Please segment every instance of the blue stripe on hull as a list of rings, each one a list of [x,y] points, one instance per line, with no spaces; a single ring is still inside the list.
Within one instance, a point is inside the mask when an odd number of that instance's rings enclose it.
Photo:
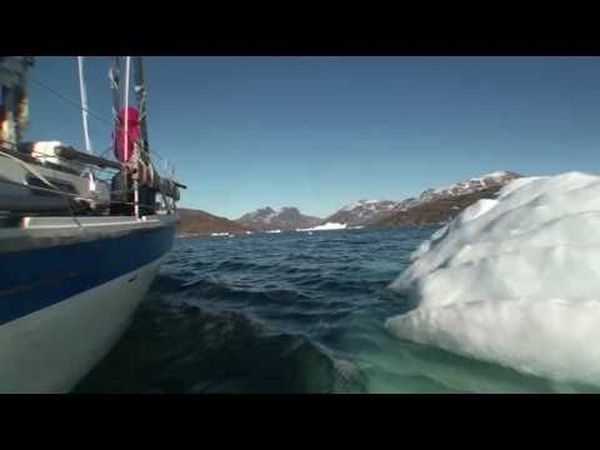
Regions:
[[[155,260],[170,250],[174,236],[175,226],[169,226],[148,230],[139,230],[127,235],[115,238],[105,238],[97,240],[47,248],[0,254],[0,324],[10,321],[44,308],[130,272]]]

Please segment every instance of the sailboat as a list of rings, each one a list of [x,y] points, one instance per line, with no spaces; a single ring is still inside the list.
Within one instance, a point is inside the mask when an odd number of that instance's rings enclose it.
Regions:
[[[87,97],[83,75],[83,58],[78,59],[82,118],[86,151],[56,141],[27,142],[23,138],[23,121],[26,114],[26,79],[34,64],[33,58],[3,56],[0,60],[0,82],[2,90],[0,166],[0,393],[52,393],[69,392],[112,348],[127,328],[133,314],[150,286],[173,243],[178,218],[176,205],[182,185],[174,180],[173,171],[164,175],[156,169],[148,142],[146,112],[146,92],[141,57],[116,57],[111,59],[109,71],[113,102],[114,137],[113,141],[114,159],[92,153],[87,127]],[[129,105],[129,90],[133,71],[136,107]]]

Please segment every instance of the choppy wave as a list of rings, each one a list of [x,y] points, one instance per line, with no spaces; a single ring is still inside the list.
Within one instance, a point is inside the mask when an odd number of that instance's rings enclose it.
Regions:
[[[416,306],[413,299],[386,288],[411,262],[410,255],[436,228],[422,227],[388,230],[356,230],[309,234],[299,233],[241,236],[236,239],[192,238],[179,240],[135,316],[131,326],[114,349],[76,388],[76,392],[547,392],[588,389],[521,374],[504,368],[414,343],[398,341],[383,328],[385,318],[409,311]]]

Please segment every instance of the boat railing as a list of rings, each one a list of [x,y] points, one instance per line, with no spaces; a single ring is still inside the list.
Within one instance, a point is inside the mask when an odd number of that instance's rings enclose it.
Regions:
[[[169,173],[154,173],[154,166],[148,161],[147,167],[152,167],[152,176],[141,176],[138,188],[150,188],[162,197],[163,203],[159,209],[156,204],[147,204],[139,197],[134,202],[118,198],[120,194],[132,191],[131,186],[127,186],[123,189],[115,189],[113,181],[120,174],[129,175],[133,169],[130,165],[79,151],[73,147],[60,145],[55,148],[51,159],[47,154],[37,154],[32,148],[18,149],[16,145],[3,140],[0,144],[0,155],[15,160],[30,174],[29,182],[20,183],[1,177],[4,183],[19,184],[23,187],[41,194],[54,194],[54,202],[49,198],[44,202],[28,201],[19,207],[19,197],[11,198],[3,196],[0,209],[8,209],[15,212],[44,209],[43,203],[52,211],[64,209],[66,203],[81,203],[94,206],[104,206],[141,207],[147,210],[162,210],[169,214],[176,211],[176,203],[179,199],[179,190],[187,187],[169,177]],[[98,187],[103,185],[109,196],[104,202],[98,200]],[[40,169],[50,169],[54,177],[53,182],[48,180],[48,173],[45,177]],[[69,163],[77,164],[77,171]],[[67,200],[57,201],[57,196]],[[65,185],[74,187],[65,189]],[[0,167],[0,175],[2,175],[2,167]],[[72,204],[69,209],[74,209]],[[61,182],[57,182],[57,177]]]

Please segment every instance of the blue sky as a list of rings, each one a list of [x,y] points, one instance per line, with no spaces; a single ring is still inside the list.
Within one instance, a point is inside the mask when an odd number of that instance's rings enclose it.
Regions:
[[[600,172],[600,58],[494,57],[187,57],[145,58],[145,70],[148,83],[149,132],[150,146],[175,164],[177,177],[190,188],[184,192],[179,206],[193,207],[231,218],[263,206],[296,206],[309,215],[326,216],[346,204],[361,199],[401,199],[419,194],[425,188],[442,186],[483,173],[505,169],[527,174],[552,174],[570,170]],[[56,139],[83,147],[80,112],[30,81],[30,119],[28,139]],[[38,58],[31,76],[72,99],[78,100],[76,58],[45,58]],[[107,75],[109,58],[85,58],[91,111],[109,122],[111,97]],[[104,123],[90,118],[91,138],[98,154],[110,145],[110,128]]]

